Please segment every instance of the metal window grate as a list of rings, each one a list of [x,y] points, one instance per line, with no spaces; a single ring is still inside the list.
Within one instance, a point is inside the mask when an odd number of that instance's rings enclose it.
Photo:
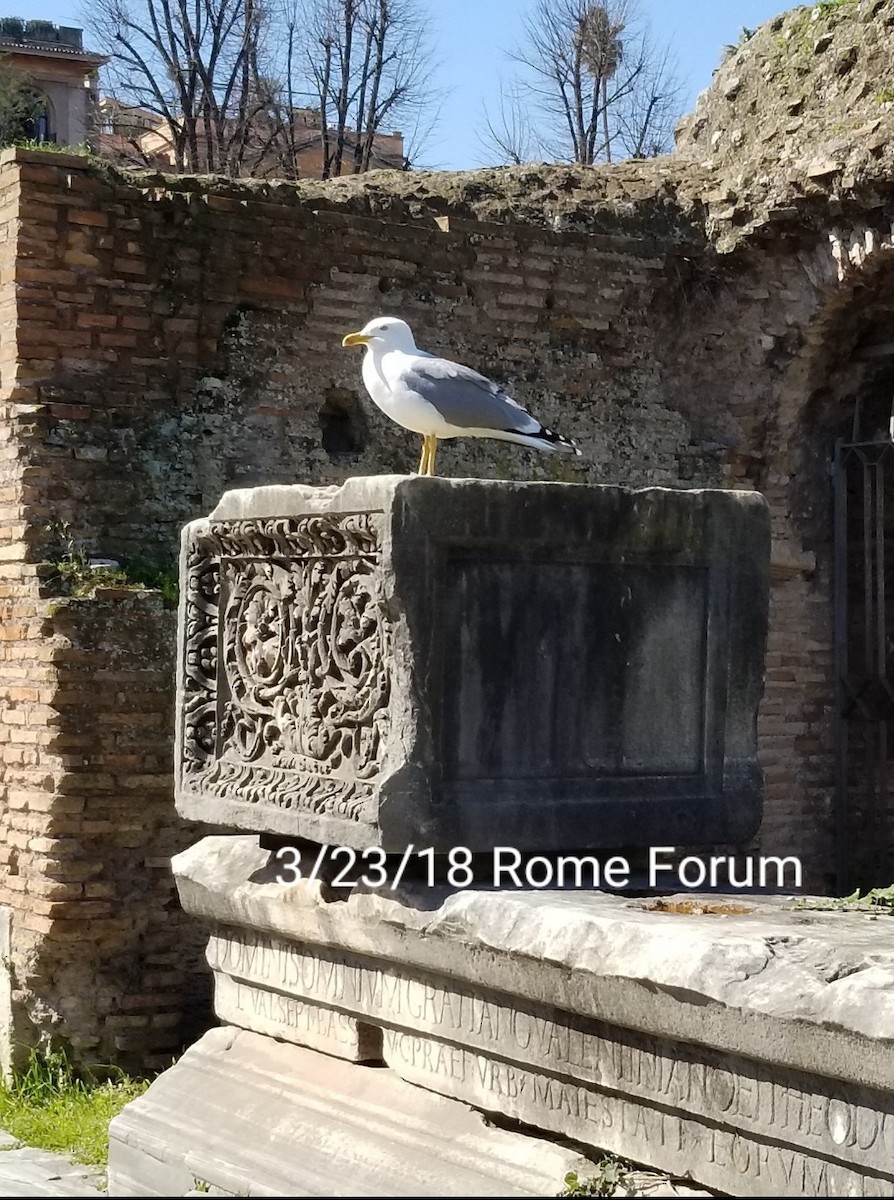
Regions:
[[[894,815],[889,790],[889,726],[894,718],[894,643],[888,633],[894,624],[894,580],[889,588],[888,537],[894,538],[894,524],[887,528],[886,517],[894,523],[894,503],[886,506],[888,482],[894,487],[894,443],[889,436],[860,441],[859,411],[854,422],[853,440],[839,439],[835,445],[833,469],[834,497],[834,621],[835,687],[834,722],[836,759],[835,794],[837,886],[842,891],[890,883],[894,864]]]

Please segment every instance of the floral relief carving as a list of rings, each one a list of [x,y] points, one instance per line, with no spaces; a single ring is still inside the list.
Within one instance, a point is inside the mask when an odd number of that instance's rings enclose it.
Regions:
[[[379,514],[358,513],[213,523],[188,546],[183,653],[181,787],[246,803],[325,812],[360,820],[372,793],[372,781],[382,767],[390,693],[389,649],[390,631],[381,590]]]

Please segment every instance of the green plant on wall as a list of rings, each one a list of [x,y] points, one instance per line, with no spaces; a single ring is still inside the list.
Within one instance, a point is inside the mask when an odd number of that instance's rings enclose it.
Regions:
[[[62,145],[52,142],[39,142],[32,138],[19,138],[12,143],[16,148],[28,150],[35,150],[57,154],[64,154],[87,157],[91,156],[91,151],[86,143],[81,143],[77,145]]]
[[[583,1180],[575,1170],[565,1175],[564,1189],[557,1194],[561,1197],[586,1196],[597,1196],[612,1197],[624,1186],[626,1178],[629,1173],[629,1166],[609,1153],[595,1165],[595,1173]]]
[[[176,604],[179,593],[177,564],[163,563],[138,556],[125,558],[122,569],[127,585],[137,586],[160,591],[165,602],[172,605]]]
[[[62,594],[78,597],[88,596],[99,586],[118,585],[124,578],[118,568],[92,566],[85,546],[76,539],[68,522],[55,522],[45,527],[45,532],[56,542],[58,549],[50,554],[49,562],[55,567],[59,589]]]
[[[795,901],[793,908],[832,911],[852,911],[869,913],[874,915],[885,914],[894,916],[894,885],[886,887],[879,887],[862,894],[859,888],[846,897],[832,898],[802,899]]]
[[[724,47],[723,57],[725,59],[733,55],[744,45],[754,37],[755,30],[742,26],[739,38],[737,42],[728,44]]]
[[[818,0],[816,7],[824,14],[848,7],[853,6],[858,0]]]
[[[101,587],[113,587],[160,591],[166,604],[174,605],[178,597],[177,569],[175,565],[138,556],[126,559],[117,565],[93,564],[84,544],[75,537],[69,522],[57,522],[46,526],[45,532],[55,541],[57,549],[48,560],[55,569],[55,581],[61,594],[77,598],[90,597]]]

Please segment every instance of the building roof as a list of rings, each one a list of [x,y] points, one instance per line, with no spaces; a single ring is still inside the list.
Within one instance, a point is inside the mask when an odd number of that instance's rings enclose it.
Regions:
[[[83,31],[79,28],[55,25],[48,21],[25,21],[10,17],[0,17],[0,54],[18,51],[39,57],[73,60],[88,66],[102,66],[109,57],[83,49]]]
[[[0,54],[14,50],[18,50],[32,56],[53,59],[61,58],[81,63],[87,66],[102,66],[108,61],[109,57],[85,51],[79,51],[64,47],[48,45],[41,45],[31,42],[16,42],[0,37]]]

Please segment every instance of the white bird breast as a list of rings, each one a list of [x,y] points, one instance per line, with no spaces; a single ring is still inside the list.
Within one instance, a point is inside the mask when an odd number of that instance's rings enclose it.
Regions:
[[[362,370],[363,381],[374,403],[391,419],[406,429],[421,435],[435,434],[444,437],[455,436],[458,431],[446,423],[433,405],[417,393],[402,386],[400,381],[402,369],[412,365],[414,358],[400,351],[378,353],[371,347],[364,355]],[[396,380],[395,385],[390,384],[388,380]]]

